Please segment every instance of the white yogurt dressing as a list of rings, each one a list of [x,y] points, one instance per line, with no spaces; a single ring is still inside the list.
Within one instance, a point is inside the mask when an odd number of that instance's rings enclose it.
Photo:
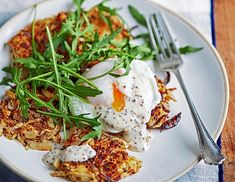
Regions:
[[[79,146],[73,145],[72,145],[63,150],[57,149],[55,149],[51,151],[44,155],[42,159],[43,163],[53,168],[53,166],[56,160],[58,159],[62,161],[63,162],[84,162],[92,158],[96,155],[96,151],[89,145],[87,144]]]
[[[51,151],[44,155],[42,159],[42,162],[49,167],[52,168],[54,167],[54,164],[57,159],[59,159],[62,151],[58,149],[55,149]]]
[[[64,162],[70,162],[68,161],[75,162],[82,162],[86,161],[91,158],[92,158],[96,155],[96,151],[93,149],[92,149],[90,145],[86,144],[87,145],[75,146],[70,146],[66,148],[61,156],[61,161]]]

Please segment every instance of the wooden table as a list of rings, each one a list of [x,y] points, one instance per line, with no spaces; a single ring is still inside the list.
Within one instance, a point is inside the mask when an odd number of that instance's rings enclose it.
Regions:
[[[216,34],[217,48],[223,59],[228,73],[230,86],[230,99],[228,115],[224,128],[222,132],[222,149],[227,159],[224,163],[224,178],[225,182],[235,182],[235,0],[215,0],[215,24]]]

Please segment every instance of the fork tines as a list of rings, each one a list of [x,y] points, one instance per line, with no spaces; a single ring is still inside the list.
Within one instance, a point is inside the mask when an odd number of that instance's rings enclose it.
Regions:
[[[181,65],[181,58],[178,50],[175,45],[174,41],[168,29],[164,19],[161,13],[157,13],[156,15],[155,13],[150,15],[149,14],[149,18],[147,18],[147,24],[149,31],[152,44],[153,47],[156,53],[156,56],[157,60],[161,62],[166,61],[173,61],[177,60],[179,65],[180,63]]]

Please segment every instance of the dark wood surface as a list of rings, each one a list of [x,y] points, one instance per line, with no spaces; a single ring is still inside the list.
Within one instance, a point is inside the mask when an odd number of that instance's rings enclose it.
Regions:
[[[226,156],[226,160],[224,163],[224,182],[235,182],[235,0],[215,0],[215,28],[216,32],[217,48],[222,57],[226,67],[228,73],[230,86],[230,98],[229,109],[227,119],[224,128],[222,132],[222,144],[223,152]]]

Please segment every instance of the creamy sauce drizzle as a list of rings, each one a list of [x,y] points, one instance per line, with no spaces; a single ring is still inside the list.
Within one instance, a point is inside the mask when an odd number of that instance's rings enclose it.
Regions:
[[[68,161],[75,162],[82,162],[86,161],[91,158],[92,158],[96,155],[96,151],[93,149],[87,144],[86,145],[76,146],[70,146],[65,149],[62,156],[61,157],[61,161],[64,162],[70,162]]]
[[[63,150],[57,149],[55,149],[51,151],[44,155],[42,159],[43,163],[49,166],[49,167],[53,167],[54,164],[56,160],[60,160],[63,162],[84,162],[92,158],[96,155],[96,151],[90,146],[88,144],[84,144],[86,145],[76,146],[74,145],[70,146]]]
[[[139,93],[138,86],[134,85],[133,83],[132,90],[132,91],[134,95],[134,99],[130,98],[131,97],[126,97],[125,101],[127,109],[125,109],[117,114],[116,116],[116,114],[115,110],[111,107],[106,107],[106,109],[99,107],[95,107],[96,111],[101,114],[101,118],[103,119],[103,123],[104,129],[105,130],[112,133],[116,133],[124,131],[124,136],[123,134],[124,139],[128,142],[130,146],[129,149],[140,152],[148,150],[151,139],[152,138],[150,132],[146,129],[146,124],[149,120],[151,112],[152,111],[145,108],[147,107],[144,107],[144,101],[143,97]]]

